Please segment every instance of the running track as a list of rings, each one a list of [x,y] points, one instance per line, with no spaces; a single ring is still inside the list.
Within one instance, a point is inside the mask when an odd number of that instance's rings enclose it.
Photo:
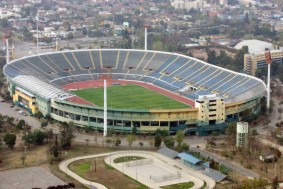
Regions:
[[[192,106],[190,107],[194,107],[195,103],[194,101],[178,94],[172,92],[156,86],[147,83],[135,81],[121,80],[114,80],[110,79],[108,80],[107,81],[107,86],[111,86],[114,84],[131,84],[141,86],[148,89],[159,93],[169,97],[183,103]],[[92,80],[88,81],[84,81],[72,83],[63,86],[64,90],[76,89],[95,88],[99,87],[103,87],[103,80]],[[83,99],[76,96],[66,99],[66,100],[81,104],[90,105],[95,105]]]

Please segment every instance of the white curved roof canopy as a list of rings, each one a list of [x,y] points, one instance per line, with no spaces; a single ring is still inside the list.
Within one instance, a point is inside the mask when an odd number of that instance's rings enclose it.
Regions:
[[[41,97],[47,100],[54,98],[58,99],[63,100],[72,96],[75,96],[69,93],[68,93],[61,89],[43,81],[35,77],[31,76],[24,75],[20,75],[12,79],[12,82],[16,84],[16,85],[29,90],[28,92],[33,93],[31,94],[36,94]]]
[[[274,48],[273,44],[272,44],[268,42],[257,40],[245,40],[237,44],[234,48],[239,50],[243,47],[248,45],[249,53],[255,53],[262,52],[266,51],[266,49],[270,50],[274,50]]]

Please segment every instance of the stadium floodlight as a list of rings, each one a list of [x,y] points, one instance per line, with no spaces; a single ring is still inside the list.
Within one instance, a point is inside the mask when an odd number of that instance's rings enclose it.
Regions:
[[[266,51],[268,52],[265,52],[265,58],[267,65],[268,63],[268,67],[267,82],[267,90],[266,88],[267,94],[267,109],[271,108],[270,107],[270,72],[272,60],[270,51]]]
[[[6,64],[9,64],[10,59],[9,61],[10,57],[9,59],[10,54],[9,49],[9,38],[4,38],[4,39],[6,43]]]
[[[145,29],[144,37],[145,36],[144,46],[144,50],[147,50],[147,29],[151,27],[147,25],[146,25],[141,26]]]
[[[36,21],[37,35],[37,39],[36,50],[36,54],[38,54],[38,44],[39,38],[38,25],[38,16],[36,17]]]
[[[104,137],[108,136],[107,135],[107,82],[108,81],[104,80]]]

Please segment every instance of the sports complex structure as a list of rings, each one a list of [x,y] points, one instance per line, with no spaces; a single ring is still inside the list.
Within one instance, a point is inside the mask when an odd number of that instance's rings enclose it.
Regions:
[[[168,130],[173,133],[180,129],[189,134],[206,135],[213,131],[224,129],[227,122],[238,120],[244,110],[251,109],[254,114],[259,113],[261,98],[266,94],[266,84],[261,80],[248,75],[235,72],[215,66],[194,58],[174,53],[142,50],[112,49],[87,49],[81,50],[55,52],[30,56],[12,61],[3,68],[9,84],[9,90],[15,104],[25,107],[32,114],[41,113],[61,122],[73,122],[76,126],[83,127],[89,126],[102,131],[104,114],[103,101],[103,80],[107,80],[108,105],[107,110],[107,127],[121,132],[130,132],[135,126],[138,132],[154,132],[159,128]]]

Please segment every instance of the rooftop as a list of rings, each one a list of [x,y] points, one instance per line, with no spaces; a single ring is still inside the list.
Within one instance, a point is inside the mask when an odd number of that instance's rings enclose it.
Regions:
[[[243,47],[248,45],[249,53],[255,53],[262,52],[266,51],[266,49],[270,50],[274,50],[274,48],[273,44],[272,44],[268,42],[257,40],[244,40],[237,44],[234,48],[239,50]]]
[[[73,95],[53,85],[47,83],[33,76],[21,75],[18,76],[12,79],[12,82],[17,84],[20,87],[24,89],[33,94],[39,94],[37,95],[47,100],[51,99],[52,98],[56,98],[62,100],[70,97],[73,96]]]
[[[180,153],[176,156],[190,163],[195,165],[199,163],[200,161],[201,163],[201,160],[197,158],[190,154],[183,152],[181,153]]]

